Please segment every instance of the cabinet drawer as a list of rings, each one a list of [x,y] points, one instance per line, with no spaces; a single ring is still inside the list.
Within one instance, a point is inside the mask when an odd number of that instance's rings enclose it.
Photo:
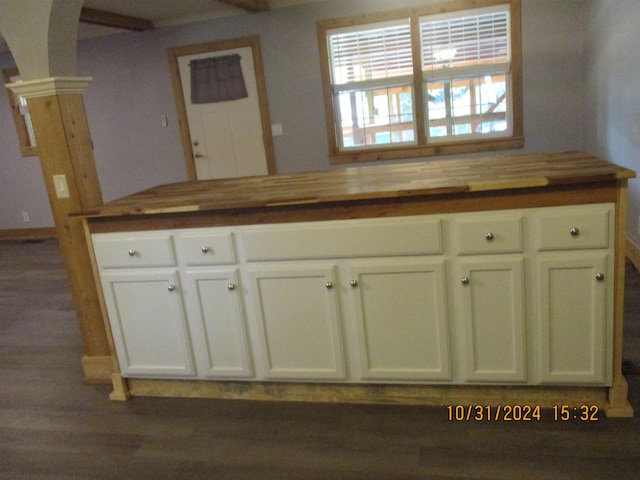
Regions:
[[[241,234],[244,250],[248,261],[296,259],[308,259],[408,255],[426,255],[442,253],[441,221],[432,217],[400,217],[402,218],[302,223],[244,229]]]
[[[236,263],[236,259],[234,245],[233,233],[229,232],[219,233],[203,232],[182,234],[175,238],[178,257],[181,263],[191,266],[221,264],[231,264]]]
[[[129,268],[174,266],[176,262],[174,256],[171,236],[164,234],[156,234],[150,235],[146,234],[126,236],[116,236],[109,234],[94,234],[92,238],[97,261],[100,268]]]
[[[606,206],[596,206],[587,208],[568,208],[554,209],[550,211],[541,211],[537,217],[537,245],[539,251],[550,250],[582,249],[597,248],[609,248],[609,237],[610,221],[612,217],[612,210]]]
[[[455,237],[457,241],[457,253],[463,255],[497,253],[514,253],[523,251],[523,243],[522,226],[523,220],[521,215],[503,215],[481,216],[477,218],[473,218],[466,216],[455,218],[453,227]]]

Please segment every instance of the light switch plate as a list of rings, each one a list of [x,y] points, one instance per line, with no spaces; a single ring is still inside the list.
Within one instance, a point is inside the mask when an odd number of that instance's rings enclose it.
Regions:
[[[53,180],[55,188],[57,198],[61,199],[64,198],[70,198],[70,195],[66,177],[66,175],[62,174],[60,175],[53,175]]]
[[[273,136],[279,136],[283,135],[283,128],[282,124],[278,123],[277,124],[273,124],[271,125],[272,133]]]

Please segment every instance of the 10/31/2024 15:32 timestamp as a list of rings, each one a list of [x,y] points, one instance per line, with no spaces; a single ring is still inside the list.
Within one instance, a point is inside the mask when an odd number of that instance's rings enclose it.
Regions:
[[[543,410],[540,405],[448,405],[446,408],[448,421],[473,421],[484,422],[496,421],[515,422],[542,421],[545,415],[549,415],[549,419],[555,421],[581,421],[590,422],[599,420],[599,405],[581,405],[577,406],[565,405],[554,405],[551,409]]]

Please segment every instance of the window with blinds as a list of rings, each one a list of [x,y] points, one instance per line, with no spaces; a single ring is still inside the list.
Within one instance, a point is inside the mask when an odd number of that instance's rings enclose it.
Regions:
[[[510,135],[511,102],[510,97],[510,63],[511,53],[509,37],[509,14],[508,5],[420,18],[420,34],[422,67],[427,108],[426,112],[428,124],[427,135],[431,141],[450,141],[453,136],[466,138]]]
[[[516,148],[523,145],[520,105],[513,102],[521,97],[520,23],[520,0],[485,0],[486,8],[460,9],[469,4],[463,0],[454,0],[409,10],[366,15],[317,23],[323,62],[323,82],[332,162],[371,160],[453,152],[473,151],[478,148]]]
[[[397,21],[374,24],[363,27],[349,27],[331,31],[328,38],[328,45],[332,77],[334,107],[338,115],[338,136],[342,148],[348,148],[387,144],[413,142],[415,137],[413,118],[413,64],[410,22],[408,18]]]

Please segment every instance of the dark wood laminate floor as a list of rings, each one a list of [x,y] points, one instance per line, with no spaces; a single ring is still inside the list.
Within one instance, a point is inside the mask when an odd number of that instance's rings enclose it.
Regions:
[[[55,241],[32,243],[0,243],[0,479],[78,480],[93,479],[356,479],[360,480],[431,479],[640,479],[640,274],[628,265],[625,354],[632,402],[639,415],[632,419],[600,419],[597,423],[552,422],[550,411],[543,411],[543,421],[522,423],[493,422],[487,423],[448,422],[445,408],[355,405],[278,403],[182,399],[135,398],[125,403],[108,401],[109,386],[83,386],[79,359],[83,353],[70,294]]]

